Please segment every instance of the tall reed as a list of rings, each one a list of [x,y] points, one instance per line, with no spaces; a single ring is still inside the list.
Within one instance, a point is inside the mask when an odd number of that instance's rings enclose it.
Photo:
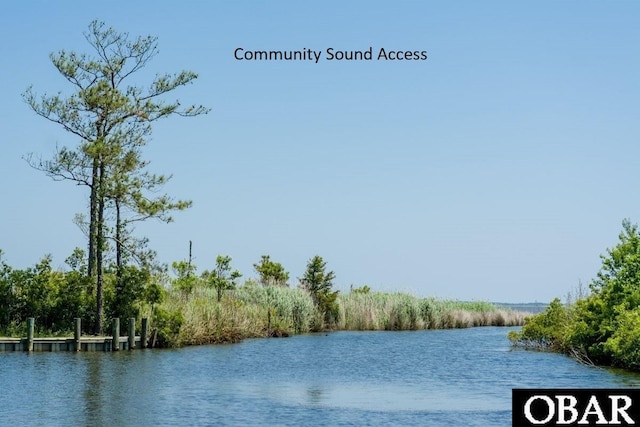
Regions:
[[[338,329],[357,330],[402,330],[425,329],[463,328],[475,326],[515,326],[522,325],[527,314],[508,310],[500,309],[489,303],[481,302],[466,302],[439,300],[434,298],[419,298],[403,293],[353,293],[341,294],[338,299],[339,306]]]
[[[321,322],[321,318],[317,311],[309,294],[301,289],[269,286],[246,285],[225,293],[221,301],[217,301],[216,291],[210,288],[197,286],[188,294],[175,290],[169,291],[165,300],[159,309],[169,313],[179,313],[183,319],[178,333],[169,336],[167,346],[213,343],[233,342],[252,337],[285,336],[292,334],[309,332]]]

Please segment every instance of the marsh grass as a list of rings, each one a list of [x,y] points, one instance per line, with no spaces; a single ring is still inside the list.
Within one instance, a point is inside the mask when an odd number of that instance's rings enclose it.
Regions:
[[[143,314],[151,318],[151,326],[161,345],[172,346],[214,343],[236,342],[245,338],[262,337],[279,337],[321,330],[323,326],[323,316],[316,308],[310,295],[303,289],[273,286],[262,286],[248,282],[243,286],[226,292],[218,303],[215,289],[198,286],[188,295],[176,290],[169,290],[163,304],[151,310],[145,309]],[[328,326],[336,330],[405,330],[463,328],[478,326],[514,326],[523,324],[526,314],[498,308],[489,303],[448,301],[431,298],[418,298],[404,293],[351,293],[339,294],[338,301],[339,310],[336,323]]]
[[[338,302],[340,308],[337,329],[356,330],[403,330],[464,328],[478,326],[521,326],[528,314],[504,309],[499,309],[492,304],[483,302],[466,302],[439,300],[434,298],[426,298],[422,299],[403,293],[351,293],[338,296]]]
[[[188,295],[178,291],[170,291],[159,309],[161,313],[179,313],[183,318],[178,331],[168,331],[162,337],[168,346],[236,342],[245,338],[279,336],[287,336],[292,334],[308,332],[318,327],[322,319],[317,311],[309,294],[300,289],[270,286],[265,287],[249,284],[225,293],[218,303],[215,289],[203,287],[197,287]],[[154,321],[158,316],[150,312],[152,319],[152,329],[161,330],[165,326],[162,321]]]

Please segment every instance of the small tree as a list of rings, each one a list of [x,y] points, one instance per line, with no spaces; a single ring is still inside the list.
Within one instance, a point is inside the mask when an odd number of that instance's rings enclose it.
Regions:
[[[196,266],[187,261],[172,262],[172,268],[177,277],[173,281],[173,286],[181,291],[183,295],[187,295],[191,293],[196,285],[197,277],[195,276]]]
[[[327,325],[335,322],[338,311],[337,298],[339,291],[332,291],[333,283],[335,276],[333,271],[326,272],[326,263],[321,257],[317,255],[310,259],[303,277],[299,279],[301,288],[306,290],[310,293],[315,304],[318,309],[323,316],[324,320]]]
[[[351,287],[351,292],[355,294],[369,294],[371,290],[371,288],[367,285],[366,285],[361,286],[363,287],[353,288],[353,284]]]
[[[216,259],[216,266],[215,270],[210,272],[208,271],[203,272],[202,277],[203,279],[208,285],[217,290],[217,302],[221,301],[223,291],[233,289],[236,287],[236,280],[243,275],[237,270],[232,270],[231,263],[232,258],[229,256],[218,255]]]
[[[253,264],[254,269],[259,275],[261,284],[266,286],[267,285],[288,286],[287,282],[289,278],[289,273],[285,271],[284,267],[279,263],[271,261],[269,255],[262,255],[260,264]]]

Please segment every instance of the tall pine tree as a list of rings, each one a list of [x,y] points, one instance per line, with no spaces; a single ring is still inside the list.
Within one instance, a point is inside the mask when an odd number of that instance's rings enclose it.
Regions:
[[[70,180],[89,188],[87,273],[96,287],[96,333],[101,333],[103,324],[103,278],[104,260],[109,232],[107,209],[114,209],[116,213],[115,240],[118,253],[122,253],[125,222],[121,208],[128,207],[138,219],[153,217],[168,219],[167,211],[188,208],[189,202],[175,202],[166,195],[153,199],[145,196],[169,178],[142,172],[146,164],[141,158],[141,150],[151,132],[154,121],[174,115],[195,116],[209,112],[206,107],[193,105],[185,108],[177,101],[166,101],[163,96],[178,88],[190,84],[198,77],[191,70],[157,75],[148,85],[135,85],[134,78],[158,53],[157,38],[153,36],[130,38],[129,34],[118,32],[99,21],[93,21],[84,35],[91,48],[91,54],[62,51],[51,54],[50,58],[57,71],[72,85],[73,93],[66,97],[61,94],[39,96],[29,87],[22,97],[36,114],[61,126],[78,139],[77,146],[57,148],[52,159],[47,160],[31,155],[26,157],[29,164],[57,180]],[[121,258],[117,263],[122,268]]]

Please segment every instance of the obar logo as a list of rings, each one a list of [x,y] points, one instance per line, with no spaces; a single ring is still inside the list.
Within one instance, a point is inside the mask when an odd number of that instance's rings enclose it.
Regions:
[[[512,426],[524,426],[633,426],[640,422],[640,389],[513,389],[512,396]]]

